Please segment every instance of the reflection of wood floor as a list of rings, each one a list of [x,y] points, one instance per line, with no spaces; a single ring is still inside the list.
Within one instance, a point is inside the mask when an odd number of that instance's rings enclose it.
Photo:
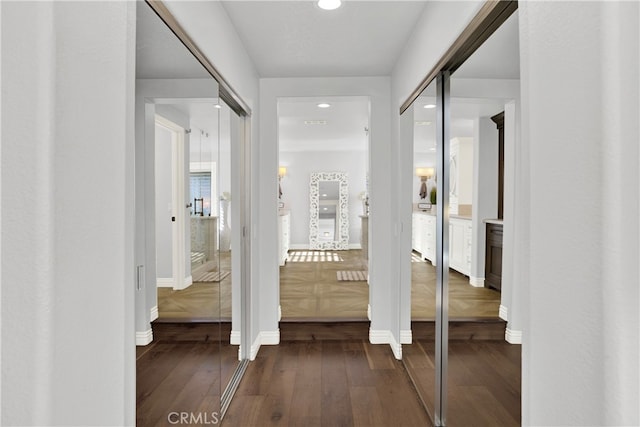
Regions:
[[[521,346],[509,344],[502,340],[488,341],[462,340],[449,340],[448,345],[448,408],[446,424],[452,426],[519,426],[521,419]],[[430,413],[433,413],[435,398],[435,341],[418,339],[410,345],[403,345],[403,361],[419,395]]]
[[[336,272],[340,270],[364,270],[360,250],[338,251],[300,251],[290,251],[289,261],[280,270],[280,299],[283,320],[309,319],[367,320],[368,288],[365,281],[338,281]],[[231,274],[221,282],[195,283],[185,290],[177,291],[167,288],[158,288],[158,306],[160,319],[217,319],[220,314],[224,320],[231,317]],[[469,285],[468,278],[450,269],[449,316],[453,318],[498,317],[501,293],[485,288],[477,288]],[[412,320],[427,320],[435,318],[435,268],[428,262],[424,262],[414,253],[412,257]],[[230,271],[230,253],[221,253],[220,270]]]
[[[231,318],[231,273],[220,282],[195,282],[184,290],[176,291],[171,288],[158,288],[158,310],[160,319],[191,319],[214,320],[220,319],[227,320]],[[214,270],[231,272],[231,252],[220,252],[220,266]]]
[[[336,272],[340,270],[363,270],[361,251],[357,250],[343,251],[290,251],[290,257],[285,266],[280,267],[280,297],[283,320],[302,319],[367,319],[368,289],[366,282],[338,282]],[[500,293],[486,288],[477,288],[470,285],[467,277],[450,269],[449,292],[449,316],[453,318],[498,317]],[[435,267],[412,253],[412,320],[426,320],[435,318],[435,290],[436,274]]]

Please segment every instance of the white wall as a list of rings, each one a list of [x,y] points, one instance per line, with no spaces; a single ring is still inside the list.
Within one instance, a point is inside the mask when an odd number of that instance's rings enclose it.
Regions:
[[[135,425],[135,358],[133,316],[134,287],[133,234],[133,110],[135,7],[131,2],[37,2],[1,2],[2,56],[2,214],[2,425]]]
[[[172,134],[168,129],[155,125],[155,183],[156,235],[156,257],[157,265],[156,274],[157,278],[172,279],[173,275],[173,248],[172,243],[173,241],[171,215],[173,211],[172,204]]]
[[[520,32],[523,115],[523,142],[530,148],[531,188],[530,284],[523,299],[529,315],[525,317],[523,344],[523,425],[640,425],[639,331],[639,209],[638,140],[640,49],[640,5],[636,2],[521,2],[520,7]]]
[[[359,216],[363,214],[362,202],[359,198],[360,193],[366,190],[366,168],[368,160],[366,151],[322,151],[318,152],[304,151],[286,152],[280,151],[279,164],[287,166],[287,175],[282,181],[283,195],[281,201],[285,203],[285,207],[291,211],[291,246],[300,248],[309,247],[309,184],[311,173],[316,172],[348,172],[349,210],[349,244],[359,246],[361,234],[361,220]]]

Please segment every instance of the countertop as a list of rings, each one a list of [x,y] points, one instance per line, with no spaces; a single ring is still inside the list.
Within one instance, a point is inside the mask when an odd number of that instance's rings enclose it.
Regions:
[[[484,222],[487,223],[494,224],[503,225],[503,219],[485,219]]]

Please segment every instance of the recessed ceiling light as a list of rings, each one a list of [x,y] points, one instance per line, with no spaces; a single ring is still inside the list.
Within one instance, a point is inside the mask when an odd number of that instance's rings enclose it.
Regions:
[[[306,125],[326,125],[328,121],[324,120],[305,120],[304,123]]]
[[[322,209],[325,210],[325,211],[329,209],[326,207]]]
[[[341,0],[318,0],[317,4],[321,9],[328,10],[333,10],[339,8],[341,5]]]
[[[320,103],[316,105],[318,106],[316,107],[323,108],[328,108],[332,105],[328,103]]]
[[[222,108],[221,105],[217,104],[213,106],[215,107],[213,108],[220,109]]]
[[[426,109],[432,109],[436,107],[436,105],[434,104],[428,104],[423,107]]]
[[[436,148],[430,148],[429,151],[434,152],[436,151]]]
[[[327,197],[327,194],[322,194],[322,197]]]

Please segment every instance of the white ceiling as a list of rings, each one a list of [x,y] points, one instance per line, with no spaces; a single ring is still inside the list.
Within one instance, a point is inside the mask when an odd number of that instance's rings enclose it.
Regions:
[[[211,76],[152,10],[148,5],[140,2],[137,8],[136,43],[136,78],[142,79],[163,78],[211,78]]]
[[[278,135],[280,151],[363,151],[368,149],[368,137],[364,128],[369,126],[368,118],[369,114],[369,97],[333,97],[311,98],[301,97],[299,98],[281,98],[278,102]],[[330,104],[329,108],[320,108],[316,105],[321,102],[326,102]],[[317,124],[317,122],[326,122],[326,124]],[[304,122],[311,121],[310,125]]]
[[[386,76],[390,74],[427,2],[423,0],[365,1],[344,1],[341,8],[331,11],[324,11],[317,7],[314,1],[306,0],[272,1],[227,1],[222,3],[261,77],[332,77],[355,76]]]
[[[345,1],[342,7],[334,11],[322,11],[311,0],[269,1],[227,1],[222,3],[254,63],[261,77],[312,77],[389,75],[427,1]],[[278,101],[280,150],[366,150],[368,138],[363,128],[368,127],[369,102],[366,97],[335,97],[330,98],[289,98]],[[211,77],[148,7],[138,7],[137,48],[137,78],[194,78]],[[518,20],[515,14],[454,73],[453,78],[487,78],[519,79]],[[473,118],[492,115],[502,110],[502,104],[496,100],[457,100],[452,101],[452,137],[472,136]],[[417,147],[428,152],[435,144],[435,117],[428,118],[435,110],[416,109],[415,122],[431,121],[432,125],[420,124],[415,127]],[[188,112],[199,119],[203,128],[213,128],[206,120],[211,106],[195,105]],[[305,125],[304,120],[326,120],[326,125]],[[320,101],[331,102],[332,108],[322,110],[316,106]],[[424,97],[417,102],[433,102]]]

